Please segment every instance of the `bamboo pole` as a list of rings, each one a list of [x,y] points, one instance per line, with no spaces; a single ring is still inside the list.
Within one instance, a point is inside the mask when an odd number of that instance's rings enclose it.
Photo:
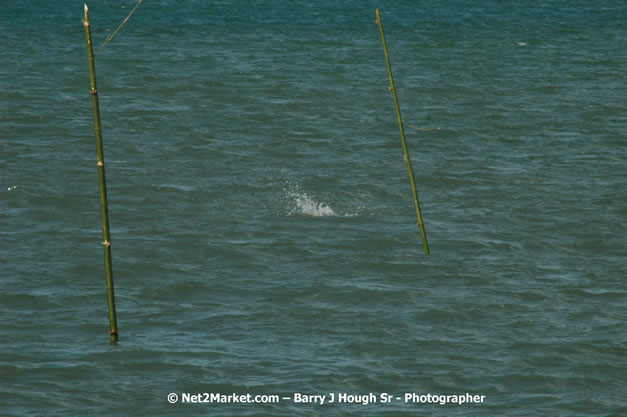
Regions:
[[[109,331],[111,344],[118,341],[118,332],[115,306],[114,287],[112,272],[111,249],[109,230],[108,209],[106,184],[102,137],[97,86],[96,81],[96,75],[93,50],[88,12],[88,8],[85,3],[84,8],[85,16],[83,20],[83,24],[85,29],[90,78],[90,89],[92,100],[94,122],[94,126],[97,148],[97,162],[99,181],[100,201],[104,254],[106,278],[106,286],[109,317]]]
[[[376,23],[378,24],[381,36],[387,68],[390,84],[389,88],[392,92],[400,134],[402,146],[407,167],[417,216],[417,224],[419,228],[423,244],[425,255],[430,253],[426,232],[422,218],[412,165],[406,141],[403,123],[398,99],[394,83],[387,45],[380,15],[379,9],[376,9],[376,16],[377,18]]]

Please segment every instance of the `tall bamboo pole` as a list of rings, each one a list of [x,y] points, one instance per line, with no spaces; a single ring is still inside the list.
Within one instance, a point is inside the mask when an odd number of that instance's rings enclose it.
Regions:
[[[425,229],[421,214],[413,170],[407,145],[405,135],[403,123],[398,99],[394,83],[388,50],[379,10],[378,8],[376,11],[377,22],[380,31],[384,52],[386,63],[390,84],[390,90],[392,93],[395,106],[396,114],[400,132],[401,141],[405,159],[409,175],[410,183],[413,194],[414,203],[417,217],[417,224],[419,228],[423,244],[425,254],[430,254],[429,247]]]
[[[102,137],[97,86],[96,81],[96,75],[93,50],[87,4],[84,7],[85,16],[83,20],[83,24],[85,29],[87,48],[90,77],[90,82],[94,122],[94,126],[97,148],[97,162],[99,181],[100,201],[103,241],[106,278],[106,286],[109,316],[110,338],[111,343],[118,342],[118,332],[115,306],[114,287],[112,272],[111,249],[109,230],[108,209],[106,184]]]

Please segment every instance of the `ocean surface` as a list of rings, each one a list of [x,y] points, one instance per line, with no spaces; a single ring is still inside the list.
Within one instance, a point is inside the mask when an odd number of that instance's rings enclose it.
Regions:
[[[483,1],[258,1],[146,0],[96,59],[108,190],[119,343],[109,343],[95,142],[81,1],[3,0],[0,7],[0,416],[627,416],[627,80],[627,5],[623,0]],[[423,253],[375,13],[381,10],[431,253]],[[94,46],[99,47],[135,6],[136,0],[92,0],[89,5]],[[274,403],[219,402],[232,394],[280,398]],[[484,395],[484,401],[460,404],[445,396]],[[299,402],[300,394],[325,396],[325,404]]]

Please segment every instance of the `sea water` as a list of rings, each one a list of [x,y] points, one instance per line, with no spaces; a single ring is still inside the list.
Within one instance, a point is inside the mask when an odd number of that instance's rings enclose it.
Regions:
[[[626,274],[627,6],[621,0],[583,1],[260,1],[146,0],[96,59],[106,166],[119,343],[109,345],[95,144],[81,1],[3,0],[0,15],[0,416],[415,416],[626,416]],[[381,10],[431,253],[423,253],[375,13]],[[136,0],[94,0],[88,4],[96,50],[134,8]],[[238,401],[263,395],[264,404]]]

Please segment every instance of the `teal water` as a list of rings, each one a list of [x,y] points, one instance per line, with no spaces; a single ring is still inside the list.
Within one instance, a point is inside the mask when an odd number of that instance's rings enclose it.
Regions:
[[[105,147],[120,343],[109,346],[95,150],[81,2],[5,0],[0,7],[0,410],[1,416],[236,416],[627,416],[625,243],[627,136],[627,6],[621,1],[482,2],[382,1],[145,1],[114,40],[99,53],[96,60]],[[168,393],[206,393],[262,395],[403,393],[485,395],[482,404],[414,404],[396,400],[388,404],[304,404],[285,399],[275,404],[168,404]],[[374,12],[380,6],[401,106],[407,125],[438,130],[406,129],[432,255],[422,251]],[[98,47],[136,5],[134,0],[89,2],[94,42]]]

